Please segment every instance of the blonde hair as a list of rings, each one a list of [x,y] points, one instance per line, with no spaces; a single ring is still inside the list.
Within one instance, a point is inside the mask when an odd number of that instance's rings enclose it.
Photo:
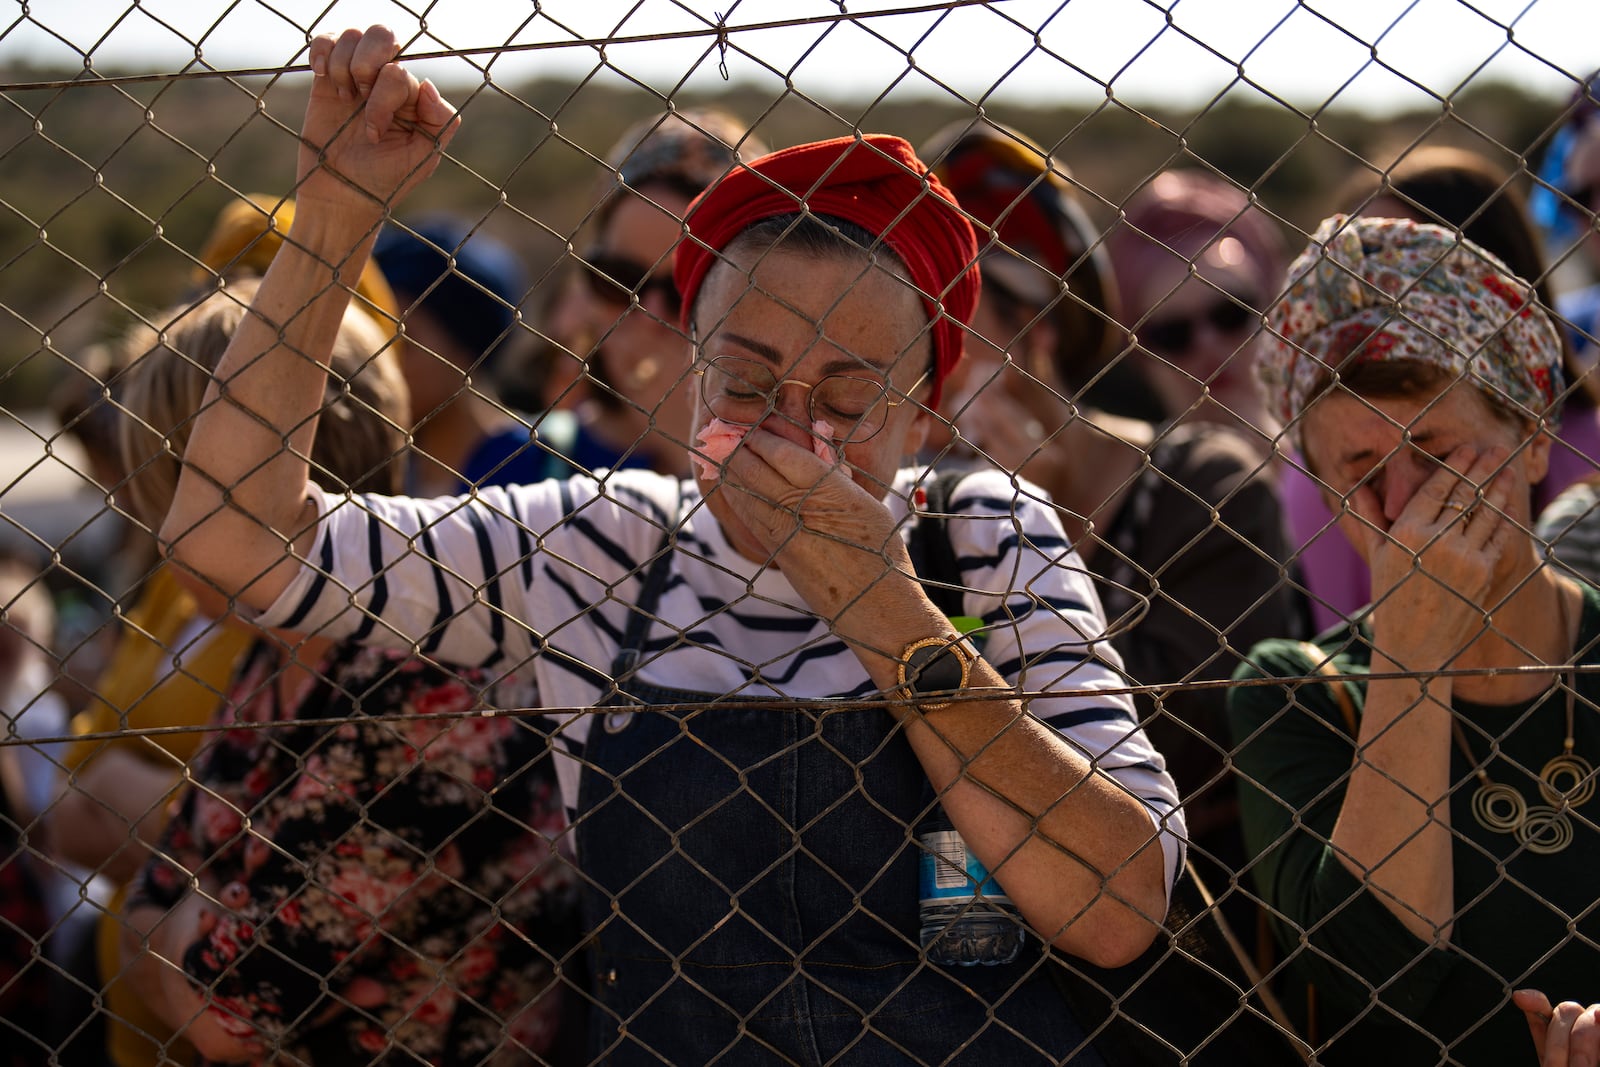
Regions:
[[[121,419],[120,445],[126,472],[127,510],[149,526],[159,525],[171,503],[194,416],[201,410],[207,383],[253,300],[259,280],[245,277],[199,301],[170,309],[132,331],[130,350],[137,353],[118,383],[118,397],[129,417]],[[346,312],[333,348],[318,430],[310,457],[312,481],[330,491],[395,493],[401,489],[410,400],[390,340],[371,318],[353,307]]]

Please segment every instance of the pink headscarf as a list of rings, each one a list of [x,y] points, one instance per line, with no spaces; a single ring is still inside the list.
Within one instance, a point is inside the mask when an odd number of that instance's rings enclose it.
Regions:
[[[1277,296],[1289,250],[1276,224],[1238,186],[1200,170],[1173,170],[1164,172],[1133,195],[1124,206],[1124,221],[1108,232],[1108,248],[1120,290],[1125,300],[1142,289],[1142,280],[1165,266],[1195,262],[1228,237],[1240,241],[1253,268],[1264,301]],[[1127,306],[1127,314],[1136,320],[1153,309]]]

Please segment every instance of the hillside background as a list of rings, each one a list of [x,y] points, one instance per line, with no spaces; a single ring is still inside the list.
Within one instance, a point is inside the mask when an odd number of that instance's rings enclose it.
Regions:
[[[0,386],[0,406],[13,411],[39,405],[82,347],[117,332],[129,317],[177,301],[192,282],[193,256],[220,207],[240,193],[287,191],[292,179],[294,141],[308,76],[117,80],[115,72],[0,69]],[[1477,85],[1435,108],[1376,119],[1357,112],[1326,111],[1312,116],[1243,89],[1193,108],[1137,107],[1113,99],[1089,110],[998,105],[987,113],[1046,144],[1074,172],[1101,224],[1109,224],[1127,195],[1160,169],[1206,165],[1255,190],[1296,244],[1331,209],[1334,190],[1354,169],[1382,167],[1413,143],[1446,143],[1475,148],[1515,173],[1534,163],[1564,103],[1501,85]],[[406,206],[407,214],[450,209],[476,219],[527,257],[535,280],[524,309],[534,326],[569,247],[584,249],[584,222],[609,174],[599,160],[629,123],[666,107],[662,95],[596,80],[443,86],[466,120],[447,161]],[[918,142],[951,121],[972,118],[978,104],[925,99],[830,100],[735,84],[718,96],[674,94],[676,107],[717,104],[744,118],[773,147],[863,130],[894,132]]]

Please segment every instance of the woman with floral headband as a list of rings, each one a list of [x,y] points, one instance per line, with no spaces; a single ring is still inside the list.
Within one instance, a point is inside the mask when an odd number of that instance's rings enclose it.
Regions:
[[[358,268],[384,213],[431,170],[460,120],[435,89],[397,64],[394,35],[378,27],[311,43],[314,83],[303,130],[295,237],[271,269],[198,417],[165,538],[178,558],[277,627],[385,642],[493,670],[531,670],[541,713],[555,722],[573,758],[557,760],[583,878],[594,978],[589,1054],[608,1063],[924,1062],[1100,1064],[1090,1020],[1065,1010],[1039,944],[1108,965],[1129,961],[1153,939],[1182,850],[1173,786],[1121,696],[1100,610],[1050,510],[997,473],[964,482],[947,528],[982,651],[936,608],[915,575],[905,544],[921,472],[898,467],[922,442],[977,296],[973,230],[903,140],[870,135],[801,146],[737,168],[692,206],[674,264],[695,388],[696,479],[622,470],[438,501],[325,495],[308,489],[304,456],[323,388],[319,359],[347,296],[333,275]],[[938,803],[1037,936],[1015,961],[951,971],[920,950],[915,824]]]
[[[1283,681],[1233,690],[1230,709],[1253,877],[1282,921],[1278,931],[1296,977],[1314,987],[1322,1063],[1528,1063],[1530,1026],[1545,1065],[1594,1063],[1600,1020],[1600,970],[1594,872],[1600,868],[1594,765],[1600,761],[1600,684],[1586,666],[1600,662],[1600,593],[1547,567],[1530,533],[1532,492],[1549,460],[1552,407],[1561,395],[1560,343],[1548,315],[1498,259],[1449,230],[1399,219],[1327,219],[1291,271],[1289,289],[1268,317],[1274,335],[1259,364],[1265,395],[1330,493],[1330,503],[1372,572],[1371,606],[1356,627],[1313,645],[1279,640],[1257,646],[1241,679]]]

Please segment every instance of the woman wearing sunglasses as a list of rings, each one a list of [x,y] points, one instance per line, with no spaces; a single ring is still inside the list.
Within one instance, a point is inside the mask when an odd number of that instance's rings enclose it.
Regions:
[[[1121,222],[1108,236],[1108,248],[1123,301],[1123,320],[1138,340],[1137,365],[1169,420],[1218,423],[1246,431],[1268,454],[1277,429],[1260,400],[1253,381],[1253,366],[1261,328],[1261,313],[1278,294],[1288,251],[1275,224],[1233,183],[1197,170],[1173,170],[1160,174],[1126,201]]]
[[[955,373],[947,408],[961,436],[940,454],[941,464],[968,458],[988,460],[1047,489],[1072,542],[1094,575],[1128,674],[1135,683],[1153,686],[1229,677],[1238,655],[1218,651],[1222,634],[1236,650],[1293,629],[1295,606],[1281,572],[1286,552],[1277,497],[1251,443],[1230,429],[1213,425],[1159,426],[1088,407],[1070,383],[1092,382],[1123,341],[1115,279],[1102,243],[1064,175],[1024,136],[994,125],[961,123],[937,134],[922,151],[979,230],[983,290],[967,342],[968,355]],[[1245,859],[1234,786],[1215,740],[1227,730],[1221,689],[1175,689],[1138,699],[1141,715],[1183,793],[1192,857],[1210,884],[1224,887]],[[1228,907],[1246,939],[1254,932],[1255,916],[1234,893]]]
[[[687,336],[681,372],[697,382],[690,421],[704,466],[693,480],[631,470],[482,492],[468,499],[336,498],[309,491],[302,459],[323,388],[317,356],[346,300],[326,264],[359,265],[383,211],[432,168],[459,119],[434,88],[396,64],[394,35],[379,27],[311,44],[315,80],[303,135],[294,258],[278,258],[217,374],[225,386],[197,419],[177,502],[163,531],[177,556],[274,625],[395,644],[496,669],[528,669],[564,743],[557,763],[572,821],[593,948],[590,1056],[610,1063],[833,1062],[1103,1063],[1090,1037],[1099,1020],[1076,1018],[1061,1002],[1040,943],[1107,965],[1129,961],[1153,940],[1182,851],[1173,787],[1122,696],[1098,604],[1049,509],[1000,474],[974,475],[953,500],[948,535],[979,632],[966,640],[917,582],[903,538],[916,516],[918,471],[901,469],[938,406],[978,292],[973,230],[903,140],[869,135],[797,147],[736,169],[692,205],[674,263]],[[948,970],[920,949],[917,824],[938,803],[1020,912],[1030,947],[1013,962]]]
[[[547,392],[550,403],[573,410],[577,420],[563,451],[572,469],[588,472],[603,468],[644,467],[674,473],[684,471],[689,384],[683,375],[679,296],[672,277],[672,252],[683,233],[683,216],[693,198],[737,164],[739,157],[752,158],[767,151],[733,116],[715,109],[691,109],[648,118],[628,130],[606,156],[608,175],[592,220],[593,240],[583,247],[546,318],[545,330],[562,350],[583,362],[581,375]],[[556,352],[552,367],[570,363]]]

